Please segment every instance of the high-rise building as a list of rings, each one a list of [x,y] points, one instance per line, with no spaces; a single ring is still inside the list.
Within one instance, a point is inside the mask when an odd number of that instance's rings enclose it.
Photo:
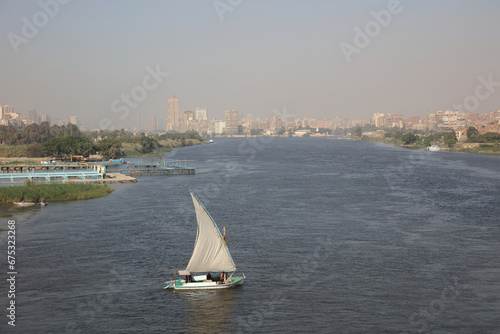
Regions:
[[[157,129],[157,119],[155,115],[154,115],[150,117],[150,125],[149,127],[150,131],[156,131]]]
[[[173,97],[168,100],[168,119],[166,129],[166,131],[178,131],[179,129],[178,125],[179,121],[178,100],[175,95]]]
[[[338,128],[342,128],[343,126],[343,121],[342,117],[336,117],[332,119],[332,123],[331,123],[330,127],[332,130],[336,130]]]
[[[436,119],[436,115],[433,113],[431,113],[426,115],[426,129],[429,131],[436,131],[437,129]]]
[[[496,110],[498,111],[491,111],[489,114],[489,122],[500,122],[500,110]]]
[[[181,115],[180,131],[183,132],[185,132],[189,130],[192,130],[192,127],[190,126],[194,119],[194,114],[192,110],[184,110]]]
[[[36,109],[32,108],[31,108],[27,110],[28,115],[27,120],[27,124],[30,124],[37,123],[37,113]]]
[[[458,111],[438,111],[432,114],[428,114],[426,118],[426,126],[427,130],[438,131],[444,131],[457,129],[466,126],[466,118],[465,114]]]
[[[282,127],[283,123],[279,114],[277,114],[273,116],[273,119],[271,127],[273,129],[280,129]]]
[[[372,120],[373,126],[374,124],[376,128],[380,128],[384,126],[385,116],[384,114],[380,113],[376,113],[372,116]]]
[[[79,124],[78,116],[74,115],[73,115],[69,117],[68,123],[70,123],[78,126]]]
[[[44,122],[48,122],[50,126],[51,122],[51,118],[47,114],[41,113],[37,113],[37,122],[40,124]]]
[[[9,113],[14,113],[14,107],[12,106],[7,105],[3,106],[3,113],[4,115],[8,113],[11,114]]]
[[[437,126],[439,130],[447,130],[456,129],[460,127],[465,127],[466,122],[465,121],[465,114],[458,111],[437,111],[436,114],[436,120]]]
[[[384,119],[384,126],[387,127],[391,128],[393,127],[397,127],[401,128],[403,126],[402,119],[402,114],[387,114]]]
[[[232,110],[226,110],[225,113],[226,133],[231,135],[238,134],[239,117],[238,110],[234,109]]]
[[[208,120],[207,113],[207,108],[196,108],[196,119],[199,120]]]

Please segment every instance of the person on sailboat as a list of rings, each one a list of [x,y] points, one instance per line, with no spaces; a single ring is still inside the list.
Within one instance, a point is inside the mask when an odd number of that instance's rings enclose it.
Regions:
[[[210,272],[208,272],[206,276],[206,280],[208,281],[212,281],[212,278]]]

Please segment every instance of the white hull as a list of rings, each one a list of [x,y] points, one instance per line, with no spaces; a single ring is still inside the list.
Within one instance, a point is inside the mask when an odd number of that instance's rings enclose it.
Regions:
[[[440,147],[436,145],[433,145],[429,147],[428,150],[431,151],[439,151],[440,149]]]
[[[27,202],[14,202],[15,205],[20,206],[33,206],[37,203]]]
[[[229,288],[235,286],[243,284],[243,280],[241,280],[236,283],[224,284],[218,284],[215,282],[201,282],[187,283],[181,286],[175,286],[174,284],[174,289],[184,290],[203,289],[222,289]]]

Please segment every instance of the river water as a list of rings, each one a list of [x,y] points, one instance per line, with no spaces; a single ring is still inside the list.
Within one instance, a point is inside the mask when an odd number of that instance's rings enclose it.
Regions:
[[[376,143],[346,141],[327,138],[230,138],[217,140],[214,144],[182,148],[169,153],[169,160],[185,160],[196,168],[196,175],[140,177],[137,184],[112,185],[117,190],[105,198],[64,203],[50,203],[46,208],[31,208],[2,219],[1,227],[6,228],[8,219],[16,219],[16,327],[8,326],[6,314],[8,285],[5,279],[0,280],[1,333],[426,333],[500,333],[500,158],[480,155],[406,150]],[[191,187],[221,227],[226,226],[228,245],[238,268],[248,276],[243,286],[223,291],[182,292],[162,289],[164,281],[171,280],[174,269],[184,269],[190,257],[196,234],[194,209],[189,193]],[[1,232],[0,250],[7,254],[7,233]],[[6,256],[0,256],[1,273],[8,272]]]

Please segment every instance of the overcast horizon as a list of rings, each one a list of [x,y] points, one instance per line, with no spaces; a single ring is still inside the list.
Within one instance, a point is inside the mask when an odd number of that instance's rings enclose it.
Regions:
[[[271,117],[275,110],[286,108],[288,114],[298,117],[325,118],[369,118],[375,113],[385,113],[422,116],[440,110],[459,110],[481,114],[500,109],[500,46],[497,42],[500,38],[500,2],[483,1],[351,1],[347,2],[282,0],[148,1],[101,1],[58,0],[22,1],[0,1],[0,74],[0,105],[11,105],[24,116],[29,107],[58,120],[76,114],[88,128],[96,128],[105,118],[117,128],[135,126],[139,110],[143,127],[152,115],[166,119],[168,114],[168,99],[174,95],[179,99],[179,111],[207,107],[209,118],[223,119],[225,109],[238,109],[242,115],[251,114],[255,117]]]

